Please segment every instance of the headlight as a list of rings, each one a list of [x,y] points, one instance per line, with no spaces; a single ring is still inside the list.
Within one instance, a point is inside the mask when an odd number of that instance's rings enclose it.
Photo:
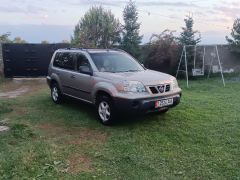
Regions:
[[[146,90],[144,86],[141,82],[135,81],[123,81],[122,83],[117,85],[117,87],[118,91],[122,92],[126,92],[141,93],[146,92]]]
[[[177,80],[175,79],[177,78],[173,78],[172,82],[172,86],[174,90],[175,89],[179,87],[178,84]]]

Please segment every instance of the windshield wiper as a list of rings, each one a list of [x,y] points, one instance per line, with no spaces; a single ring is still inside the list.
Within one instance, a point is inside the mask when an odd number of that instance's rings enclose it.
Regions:
[[[128,71],[124,71],[127,72],[136,72],[140,70],[126,70]]]
[[[141,70],[126,70],[124,71],[119,71],[115,72],[117,73],[130,72],[137,72]]]
[[[115,73],[117,72],[111,71],[101,71],[104,72]]]

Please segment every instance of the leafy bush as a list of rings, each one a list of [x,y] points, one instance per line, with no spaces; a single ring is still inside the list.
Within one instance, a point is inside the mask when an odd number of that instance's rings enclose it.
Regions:
[[[150,42],[144,47],[143,48],[143,61],[145,66],[150,69],[167,73],[171,74],[175,74],[178,62],[179,52],[180,47],[176,39],[173,35],[173,31],[166,30],[159,34],[160,35],[153,34],[151,38],[150,37]]]

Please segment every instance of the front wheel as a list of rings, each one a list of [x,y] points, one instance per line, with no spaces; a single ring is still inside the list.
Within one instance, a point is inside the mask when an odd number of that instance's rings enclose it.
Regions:
[[[61,92],[57,83],[53,83],[51,87],[51,97],[54,103],[59,104],[62,102],[62,96]]]
[[[113,103],[111,99],[112,98],[110,98],[106,96],[100,96],[97,98],[96,107],[96,111],[98,118],[102,124],[107,125],[109,125],[113,124],[115,116],[115,111]]]

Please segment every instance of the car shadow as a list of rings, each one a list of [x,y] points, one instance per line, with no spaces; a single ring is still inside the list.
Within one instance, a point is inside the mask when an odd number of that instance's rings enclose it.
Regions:
[[[115,123],[111,126],[125,126],[137,124],[141,124],[146,122],[150,122],[156,120],[156,117],[161,116],[164,121],[164,114],[159,115],[161,114],[157,113],[143,114],[140,114],[120,113],[119,113]],[[62,105],[72,109],[74,109],[80,112],[84,112],[89,118],[96,121],[97,122],[98,121],[97,116],[95,110],[95,106],[93,105],[74,98],[68,97],[64,97],[64,102]]]
[[[162,120],[166,119],[164,118],[165,114],[154,113],[150,113],[148,114],[125,114],[121,116],[120,117],[117,121],[115,125],[118,126],[122,126],[137,125],[135,124],[139,125],[143,125],[143,126],[147,124],[145,123],[149,123],[160,119],[157,117],[161,117],[161,121]]]
[[[96,118],[95,111],[95,106],[86,102],[73,98],[66,96],[65,96],[63,100],[63,104],[62,105],[72,109],[78,110],[78,111],[86,113],[86,114],[92,118]]]

